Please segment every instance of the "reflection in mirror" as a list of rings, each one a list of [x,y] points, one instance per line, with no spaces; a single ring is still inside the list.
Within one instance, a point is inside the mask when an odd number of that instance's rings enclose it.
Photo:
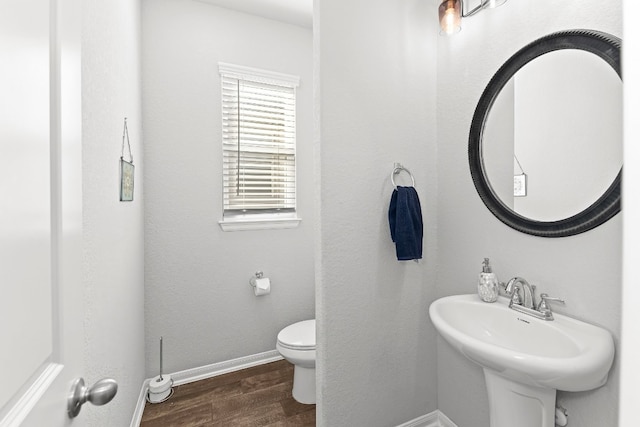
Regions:
[[[578,29],[557,32],[540,38],[519,50],[501,66],[490,81],[479,99],[470,127],[468,151],[470,172],[478,194],[485,205],[500,221],[521,232],[543,237],[565,237],[585,232],[601,225],[621,211],[621,162],[621,85],[598,59],[602,60],[621,79],[621,40],[615,36],[602,32]],[[614,180],[606,181],[613,174]]]
[[[590,52],[563,49],[539,56],[519,70],[502,89],[495,101],[487,118],[481,148],[487,177],[496,196],[508,207],[522,216],[539,221],[555,221],[578,214],[597,200],[613,182],[622,165],[622,83],[614,69],[602,59]],[[514,178],[526,173],[526,191],[519,194],[514,191]]]

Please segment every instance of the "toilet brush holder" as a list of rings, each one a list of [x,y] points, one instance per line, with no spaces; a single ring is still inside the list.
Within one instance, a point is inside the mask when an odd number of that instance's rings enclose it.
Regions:
[[[172,379],[168,374],[163,376],[157,376],[152,379],[149,385],[149,390],[148,394],[147,399],[150,403],[160,403],[165,401],[172,395],[173,391],[172,387],[173,383]]]
[[[153,404],[156,403],[160,403],[166,401],[174,393],[172,388],[173,382],[170,375],[163,375],[162,371],[163,361],[163,340],[161,336],[160,341],[160,373],[149,382],[149,389],[147,397],[147,401]]]

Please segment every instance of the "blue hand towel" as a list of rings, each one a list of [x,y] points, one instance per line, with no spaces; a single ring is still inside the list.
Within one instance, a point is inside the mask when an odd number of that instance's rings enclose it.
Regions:
[[[392,193],[388,214],[391,234],[391,238],[396,245],[396,254],[398,260],[422,259],[423,230],[422,213],[418,195],[414,187],[406,187],[398,186]]]

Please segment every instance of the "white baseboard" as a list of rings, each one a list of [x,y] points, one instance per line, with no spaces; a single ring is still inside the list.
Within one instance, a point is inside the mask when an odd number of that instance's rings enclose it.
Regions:
[[[265,352],[256,354],[190,369],[169,374],[173,381],[173,386],[178,386],[193,382],[252,367],[284,359],[277,350],[272,350]],[[149,385],[151,378],[144,380],[134,413],[130,427],[139,427],[144,409]]]
[[[437,410],[409,421],[396,427],[457,427],[445,414],[438,410]]]
[[[177,386],[189,383],[236,371],[243,369],[268,363],[283,359],[277,350],[269,351],[212,364],[196,368],[181,371],[171,374],[174,386]]]
[[[149,387],[150,379],[145,379],[143,383],[135,409],[133,415],[130,427],[139,427],[141,422],[146,402],[146,398],[148,391]]]
[[[446,416],[445,414],[438,410],[439,421],[440,423],[440,427],[457,427],[455,423]]]

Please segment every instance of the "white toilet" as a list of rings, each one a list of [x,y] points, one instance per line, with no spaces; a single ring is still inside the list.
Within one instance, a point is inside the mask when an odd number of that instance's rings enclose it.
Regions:
[[[294,365],[294,375],[292,395],[296,401],[305,404],[316,404],[315,382],[316,341],[315,336],[315,319],[311,319],[295,323],[284,328],[278,333],[276,348],[283,357],[285,359]]]

